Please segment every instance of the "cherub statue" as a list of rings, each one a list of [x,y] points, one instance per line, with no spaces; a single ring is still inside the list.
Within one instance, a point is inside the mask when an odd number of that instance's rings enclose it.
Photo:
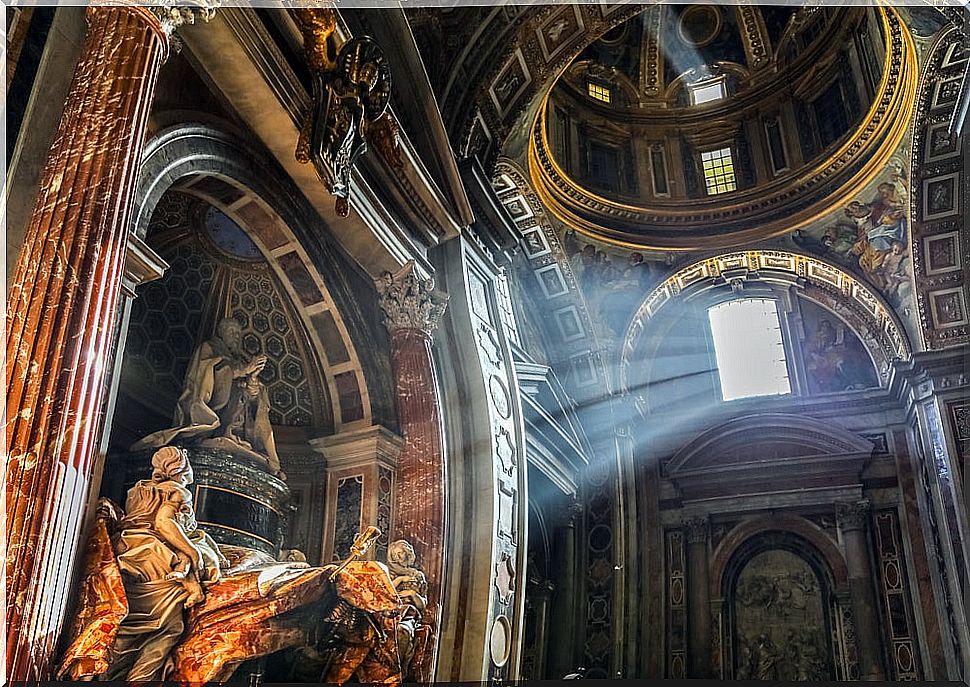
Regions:
[[[407,540],[402,539],[392,542],[387,548],[388,566],[394,586],[402,600],[414,605],[419,611],[423,611],[427,603],[427,583],[424,573],[420,569],[413,567],[416,559],[413,548]]]
[[[420,644],[427,639],[425,630],[423,633],[421,617],[427,605],[427,582],[424,573],[413,565],[416,559],[414,549],[407,540],[402,539],[389,543],[387,553],[387,564],[392,583],[400,598],[408,607],[403,612],[397,625],[397,637],[398,651],[402,672],[407,673],[408,668]]]

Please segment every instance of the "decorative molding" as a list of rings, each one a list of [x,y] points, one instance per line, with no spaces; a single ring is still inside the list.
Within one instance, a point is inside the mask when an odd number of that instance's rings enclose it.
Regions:
[[[447,307],[448,295],[435,289],[434,279],[419,277],[416,270],[416,262],[411,260],[395,273],[385,272],[376,282],[384,324],[392,335],[399,331],[405,330],[418,331],[430,337],[436,330]]]
[[[548,129],[549,94],[544,97],[529,141],[528,160],[531,179],[549,214],[588,236],[618,246],[661,250],[727,248],[786,234],[826,214],[831,208],[829,201],[834,196],[852,197],[869,184],[882,170],[905,136],[917,86],[917,57],[912,41],[895,11],[888,7],[881,13],[884,32],[888,38],[883,82],[868,116],[854,131],[852,138],[819,164],[774,183],[772,194],[757,188],[733,194],[729,201],[715,196],[684,205],[683,200],[652,199],[650,206],[621,202],[593,193],[563,170],[552,154]]]
[[[960,155],[964,139],[951,130],[959,100],[945,89],[965,78],[966,60],[954,60],[953,55],[969,40],[959,26],[952,26],[943,33],[926,59],[918,90],[916,106],[911,125],[913,130],[911,196],[912,241],[911,250],[919,324],[925,348],[935,349],[962,344],[970,340],[970,323],[965,295],[968,245],[963,236],[967,204],[964,156]]]

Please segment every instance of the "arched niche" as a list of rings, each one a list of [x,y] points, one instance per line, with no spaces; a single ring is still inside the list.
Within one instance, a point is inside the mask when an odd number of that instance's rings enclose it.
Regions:
[[[722,673],[725,679],[800,680],[824,680],[843,679],[851,675],[852,655],[846,648],[853,638],[843,628],[844,598],[839,598],[835,576],[827,556],[803,535],[780,526],[755,533],[736,546],[718,578],[719,592],[715,607],[719,617]]]
[[[266,353],[271,359],[262,377],[270,392],[271,422],[285,470],[294,514],[284,535],[284,546],[302,548],[312,562],[323,557],[334,527],[318,504],[326,501],[327,479],[317,441],[333,435],[344,437],[396,429],[387,335],[379,320],[376,288],[318,223],[318,216],[273,160],[247,142],[210,124],[190,123],[163,129],[147,143],[135,200],[134,244],[156,251],[170,266],[160,280],[140,286],[130,307],[131,323],[119,333],[127,343],[125,358],[154,356],[164,344],[145,336],[145,311],[153,311],[161,337],[176,324],[180,334],[167,343],[170,369],[159,377],[155,371],[139,395],[156,403],[150,426],[136,426],[124,413],[137,409],[125,407],[127,378],[121,373],[109,455],[102,493],[123,499],[123,482],[134,477],[114,468],[125,465],[128,445],[142,433],[170,426],[187,355],[211,335],[219,317],[232,315],[243,325],[245,354]],[[207,218],[222,226],[224,246],[206,229]],[[211,278],[199,279],[205,264]],[[192,327],[176,323],[192,320]],[[358,348],[360,340],[372,344]]]
[[[775,300],[793,395],[809,395],[879,387],[887,384],[892,361],[909,356],[910,346],[894,313],[872,290],[837,267],[813,257],[782,251],[755,250],[717,255],[701,260],[678,271],[650,292],[637,309],[623,337],[619,366],[620,388],[635,398],[641,412],[706,407],[721,403],[716,360],[708,322],[708,308],[718,304],[745,298]],[[837,363],[848,370],[847,361],[852,361],[853,373],[835,377],[831,369]],[[827,370],[829,375],[823,385],[820,372]]]
[[[239,225],[267,258],[274,272],[293,302],[321,368],[334,409],[333,426],[338,433],[344,426],[368,426],[376,420],[394,426],[393,398],[385,346],[366,346],[359,351],[355,341],[386,341],[386,335],[376,318],[366,319],[363,312],[378,312],[376,291],[322,227],[312,224],[317,215],[295,187],[288,183],[285,172],[265,154],[233,135],[207,124],[187,123],[162,130],[147,144],[135,200],[134,233],[144,239],[156,208],[164,194],[173,188],[206,201]]]

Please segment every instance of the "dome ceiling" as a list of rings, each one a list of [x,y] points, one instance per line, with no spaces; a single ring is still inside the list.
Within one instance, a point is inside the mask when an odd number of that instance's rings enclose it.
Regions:
[[[823,212],[832,196],[855,193],[874,177],[898,146],[908,124],[917,78],[913,41],[893,10],[861,7],[828,8],[692,5],[654,5],[602,35],[569,64],[543,102],[530,140],[529,168],[538,192],[553,215],[581,232],[615,244],[668,250],[730,247],[792,231]]]

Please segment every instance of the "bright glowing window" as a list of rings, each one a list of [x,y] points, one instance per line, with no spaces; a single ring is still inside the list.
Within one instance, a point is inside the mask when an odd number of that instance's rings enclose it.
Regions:
[[[746,397],[787,394],[791,392],[785,353],[775,300],[769,299],[739,299],[713,306],[708,311],[723,399],[727,401]]]
[[[692,104],[697,105],[722,99],[726,96],[723,78],[712,81],[708,81],[696,84],[689,87]]]
[[[593,98],[606,103],[611,103],[611,96],[610,89],[605,86],[591,82],[587,82],[588,90],[588,95]]]
[[[722,148],[717,150],[702,152],[701,157],[703,172],[708,195],[714,195],[736,190],[736,182],[731,148]]]

